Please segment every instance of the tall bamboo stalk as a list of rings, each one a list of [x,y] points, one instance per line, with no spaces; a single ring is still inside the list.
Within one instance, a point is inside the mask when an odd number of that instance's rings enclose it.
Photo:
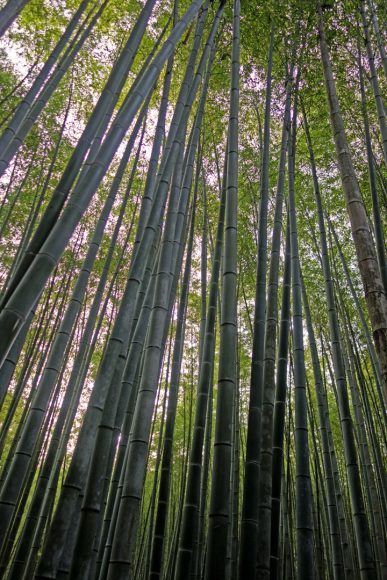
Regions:
[[[239,134],[239,86],[240,64],[240,0],[234,0],[233,25],[232,64],[230,100],[230,113],[229,117],[226,204],[224,231],[224,253],[222,273],[222,293],[221,302],[218,386],[211,495],[210,503],[205,576],[207,580],[224,577],[225,572],[228,526],[230,514],[230,489],[232,445],[232,420],[236,386],[237,310],[236,306],[237,248],[238,148]]]
[[[333,133],[338,163],[350,221],[352,233],[362,280],[377,353],[380,361],[384,399],[387,407],[387,298],[384,292],[378,263],[359,186],[353,166],[339,105],[326,38],[320,3],[318,2],[318,19],[320,48]]]

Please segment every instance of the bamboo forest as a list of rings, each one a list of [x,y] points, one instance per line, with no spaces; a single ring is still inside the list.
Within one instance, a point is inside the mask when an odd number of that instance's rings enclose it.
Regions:
[[[383,0],[1,0],[0,5],[0,579],[11,580],[387,580],[387,2]]]

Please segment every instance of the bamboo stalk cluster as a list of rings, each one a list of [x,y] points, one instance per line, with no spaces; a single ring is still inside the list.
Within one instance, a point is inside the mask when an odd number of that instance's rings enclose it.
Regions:
[[[34,75],[20,100],[5,118],[0,139],[0,170],[4,193],[0,208],[0,232],[9,241],[21,198],[27,211],[13,258],[1,264],[3,283],[0,306],[0,576],[12,580],[67,578],[73,580],[176,579],[384,579],[387,574],[386,406],[387,402],[387,272],[383,210],[386,205],[387,132],[382,88],[386,86],[386,58],[378,5],[361,0],[358,5],[356,63],[365,166],[370,198],[364,196],[335,76],[328,35],[329,3],[293,3],[300,20],[288,36],[274,7],[267,10],[262,124],[259,109],[245,99],[248,8],[238,1],[174,3],[173,12],[149,45],[149,33],[164,4],[146,0],[135,14],[102,89],[75,143],[69,146],[65,135],[75,100],[74,73],[77,61],[110,6],[108,0],[82,0],[37,74],[34,65],[26,76]],[[347,211],[348,233],[329,210],[328,185],[319,166],[320,146],[312,127],[315,115],[304,80],[308,75],[308,54],[313,54],[323,78],[340,194]],[[65,110],[51,157],[30,145],[52,102],[65,85]],[[30,8],[28,1],[10,0],[0,11],[0,36],[11,34],[19,14]],[[243,130],[252,114],[257,113],[261,143],[252,154]],[[250,237],[254,239],[252,283],[244,259]],[[283,90],[278,98],[276,78],[282,47],[289,59],[281,65]],[[305,203],[314,208],[308,249],[304,237],[309,215]],[[32,173],[36,182],[34,198],[23,199]],[[250,182],[246,156],[259,177],[259,186]],[[218,117],[222,93],[227,105],[222,128]],[[253,189],[245,232],[246,192]],[[219,70],[228,81],[219,89]],[[310,38],[318,33],[318,54]],[[313,267],[318,271],[316,293]]]

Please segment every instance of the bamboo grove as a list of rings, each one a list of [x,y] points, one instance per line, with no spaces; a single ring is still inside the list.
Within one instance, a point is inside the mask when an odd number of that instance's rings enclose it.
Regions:
[[[242,0],[7,0],[0,10],[0,577],[9,580],[118,580],[387,579],[387,270],[385,237],[387,218],[387,70],[386,41],[387,5],[381,0],[286,0],[265,2]]]

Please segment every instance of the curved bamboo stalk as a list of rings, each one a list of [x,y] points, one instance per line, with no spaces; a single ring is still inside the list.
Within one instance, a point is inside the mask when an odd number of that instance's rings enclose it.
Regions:
[[[339,105],[325,34],[321,8],[318,1],[318,20],[321,56],[322,60],[333,133],[338,163],[350,221],[352,233],[362,280],[377,353],[380,361],[385,406],[387,407],[387,298],[384,292],[378,264],[364,206],[352,162]]]

